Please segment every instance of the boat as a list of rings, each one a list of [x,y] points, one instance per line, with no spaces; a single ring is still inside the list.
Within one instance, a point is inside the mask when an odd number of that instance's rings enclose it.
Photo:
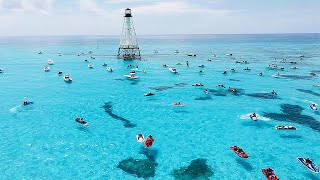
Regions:
[[[183,107],[185,105],[180,102],[176,102],[172,104],[172,106]]]
[[[151,147],[152,146],[154,142],[154,139],[150,134],[146,139],[144,143],[144,146],[147,147]]]
[[[143,143],[144,142],[144,138],[143,134],[140,133],[136,135],[136,138],[139,143]]]
[[[215,87],[222,88],[227,88],[222,84],[220,84]]]
[[[250,71],[251,69],[247,67],[242,70]]]
[[[76,118],[75,121],[86,126],[90,126],[89,125],[84,119],[79,117],[80,118]]]
[[[156,95],[154,93],[150,92],[146,93],[145,92],[144,96],[151,96]]]
[[[65,82],[72,82],[72,78],[68,75],[64,75],[63,78]]]
[[[319,173],[320,171],[318,167],[313,163],[311,159],[307,158],[300,158],[302,157],[296,159],[300,162],[312,172],[317,173]]]
[[[57,71],[59,72],[56,74],[61,75],[64,73],[62,71]]]
[[[155,50],[152,52],[157,53],[158,53],[158,50]]]
[[[175,64],[178,65],[182,65],[182,63],[178,62],[180,63]]]
[[[90,64],[89,63],[88,68],[92,69],[94,67],[92,66],[94,65]]]
[[[108,65],[105,63],[104,62],[102,66],[105,67]]]
[[[128,79],[133,79],[131,80],[139,79],[139,76],[135,76],[135,74],[131,74],[129,75],[123,75]]]
[[[198,65],[198,67],[202,68],[206,67],[203,65]]]
[[[83,60],[88,63],[90,62],[90,61],[86,59],[87,60]]]
[[[310,105],[310,108],[314,110],[318,110],[318,106],[317,105],[313,103],[313,104]]]
[[[316,85],[312,85],[315,87],[320,87],[320,84],[314,84]]]
[[[226,56],[233,56],[233,54],[231,53],[227,53]]]
[[[40,54],[44,54],[41,52],[37,53]]]
[[[50,59],[48,61],[48,65],[54,65],[54,61]]]
[[[187,54],[187,56],[191,56],[196,57],[196,54],[192,53],[188,53],[190,54]]]
[[[199,83],[194,83],[196,84],[192,84],[192,86],[205,86],[203,84]]]
[[[178,72],[176,68],[172,67],[168,69],[170,70],[169,71],[175,74],[179,73]]]
[[[271,168],[266,168],[268,169],[262,169],[262,172],[265,176],[267,180],[279,180],[275,173],[274,172]]]
[[[24,101],[21,105],[21,106],[25,106],[33,104],[33,102],[29,101]]]
[[[256,113],[254,113],[250,115],[250,117],[253,121],[257,121],[258,120],[257,117]]]
[[[310,75],[315,76],[316,76],[316,73],[312,72],[310,72]]]
[[[131,74],[129,75],[136,74],[136,71],[132,70],[134,71],[132,71],[128,74]]]
[[[168,67],[168,65],[166,64],[162,64],[162,67]]]
[[[175,53],[179,53],[179,50],[175,50]]]
[[[244,158],[248,158],[249,157],[248,154],[243,151],[243,149],[237,146],[232,146],[230,147],[232,151],[238,155],[239,157]]]
[[[50,67],[46,66],[44,68],[45,73],[46,72],[50,71]]]
[[[292,126],[288,126],[279,125],[275,126],[275,129],[280,130],[296,130],[296,127]]]
[[[58,52],[60,53],[57,53],[58,56],[62,56],[62,53]]]
[[[291,67],[291,69],[300,69],[298,67],[294,66],[295,67]]]
[[[111,67],[107,67],[106,70],[110,72],[114,71],[113,70]]]

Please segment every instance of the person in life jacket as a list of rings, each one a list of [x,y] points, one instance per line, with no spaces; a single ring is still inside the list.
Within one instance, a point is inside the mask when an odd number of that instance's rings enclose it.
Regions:
[[[145,144],[144,142],[145,147],[151,147],[153,144],[155,139],[151,136],[153,135],[149,135],[145,141]]]

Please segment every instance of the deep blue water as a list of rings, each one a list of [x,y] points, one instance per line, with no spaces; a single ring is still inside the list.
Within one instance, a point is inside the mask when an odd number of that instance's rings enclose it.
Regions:
[[[4,69],[0,76],[0,142],[0,179],[135,179],[139,177],[154,179],[194,178],[211,179],[265,179],[260,170],[271,166],[280,179],[320,179],[319,175],[308,171],[304,166],[297,161],[296,157],[310,157],[320,167],[320,111],[314,111],[309,107],[311,103],[320,104],[320,87],[312,86],[320,83],[320,34],[271,34],[267,35],[181,35],[137,36],[142,53],[142,60],[130,61],[118,60],[115,56],[119,43],[119,36],[20,37],[0,37],[0,69]],[[146,149],[136,141],[135,135],[141,132],[146,136],[151,133],[156,139],[152,148]],[[129,64],[140,67],[137,75],[141,78],[136,81],[127,80],[123,75],[130,72]],[[249,155],[249,159],[241,159],[229,149],[233,144],[243,148]],[[292,125],[298,127],[297,131],[283,131],[275,130],[275,125]],[[66,83],[56,73],[60,70],[74,78],[71,84]],[[83,117],[90,125],[85,127],[73,121],[77,117]],[[49,58],[56,63],[50,66],[51,72],[44,72],[43,68]],[[179,74],[172,74],[167,68],[163,68],[162,64],[178,68]],[[286,69],[281,71],[265,68],[270,64],[276,64]],[[247,116],[254,111],[260,116],[256,123]],[[20,107],[25,98],[35,103],[25,107]],[[170,105],[177,101],[183,102],[184,107],[174,107]],[[102,63],[106,63],[115,70],[109,73]],[[143,95],[151,90],[156,95],[148,98]],[[93,69],[87,68],[86,58],[94,65]],[[238,88],[237,94],[228,91],[228,87]],[[193,83],[203,83],[204,87],[193,87]],[[225,84],[225,89],[216,88],[217,84]],[[187,53],[195,53],[198,57],[187,57]],[[298,63],[280,63],[284,59]],[[248,61],[250,64],[240,64],[235,61]],[[274,96],[269,92],[276,90],[278,95]],[[273,76],[279,72],[283,76],[277,77]],[[311,76],[309,72],[315,72],[317,76]],[[209,89],[210,93],[206,95],[204,89]],[[221,74],[225,70],[229,71],[227,75]],[[225,55],[232,52],[233,58]],[[252,71],[243,71],[248,66]],[[290,69],[295,65],[300,69]],[[235,68],[236,72],[231,72],[230,68]],[[197,73],[201,68],[204,74]],[[90,50],[94,51],[91,55],[87,54]],[[58,56],[58,51],[64,55]],[[186,60],[191,66],[186,66]],[[83,52],[82,56],[75,55]],[[176,65],[179,61],[183,65]],[[204,68],[197,67],[203,64]]]

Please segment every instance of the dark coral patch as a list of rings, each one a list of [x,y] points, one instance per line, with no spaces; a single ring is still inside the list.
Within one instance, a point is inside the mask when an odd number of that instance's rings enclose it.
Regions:
[[[149,89],[153,89],[158,91],[162,91],[167,90],[172,88],[174,87],[168,86],[160,86],[156,87],[152,87]]]
[[[320,93],[316,93],[316,92],[310,90],[298,89],[297,88],[298,91],[309,94],[314,95],[320,97]]]
[[[186,83],[178,83],[174,85],[177,87],[183,87],[187,85]]]
[[[175,178],[176,179],[186,180],[187,179],[201,179],[206,180],[214,174],[211,167],[206,164],[206,159],[199,158],[192,161],[189,166],[185,167],[181,167],[180,169],[176,169],[173,171],[173,175]]]
[[[313,117],[301,114],[303,109],[301,106],[288,104],[283,104],[282,103],[281,108],[282,113],[264,113],[264,116],[268,117],[275,120],[290,122],[301,124],[309,127],[318,131],[320,131],[320,122],[313,118]]]
[[[119,168],[125,172],[126,172],[136,177],[141,178],[146,178],[144,179],[150,178],[155,176],[155,174],[156,168],[158,164],[156,163],[154,159],[137,159],[129,158],[124,160],[123,160],[118,164],[117,168]]]
[[[202,97],[198,97],[194,99],[196,100],[200,100],[203,101],[208,100],[212,100],[212,97],[210,96],[206,96]]]
[[[282,99],[277,96],[278,95],[274,95],[271,93],[252,93],[250,94],[245,94],[248,96],[257,98],[262,99]]]
[[[238,159],[240,158],[236,159],[237,163],[239,164],[248,171],[252,171],[254,169],[252,165],[248,162],[242,159]]]
[[[284,77],[289,79],[298,80],[300,79],[305,80],[309,80],[313,78],[313,76],[308,76],[294,75],[281,75],[281,77]]]
[[[108,102],[103,106],[101,107],[104,108],[106,113],[108,113],[112,118],[122,121],[124,123],[124,127],[128,128],[132,128],[136,127],[136,125],[132,123],[128,120],[122,117],[117,115],[112,112],[112,102]]]

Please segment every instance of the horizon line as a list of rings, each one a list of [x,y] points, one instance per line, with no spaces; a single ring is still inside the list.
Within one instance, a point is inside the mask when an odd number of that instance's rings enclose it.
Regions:
[[[287,32],[285,33],[195,33],[177,34],[140,34],[142,35],[137,34],[137,37],[142,36],[165,36],[182,35],[276,35],[295,34],[320,34],[320,32],[305,32],[307,33],[301,32]],[[49,35],[0,35],[0,37],[54,37],[73,36],[121,36],[121,34],[101,34],[97,35],[89,34],[78,34],[72,35],[74,34],[56,35],[51,35],[47,34]]]

